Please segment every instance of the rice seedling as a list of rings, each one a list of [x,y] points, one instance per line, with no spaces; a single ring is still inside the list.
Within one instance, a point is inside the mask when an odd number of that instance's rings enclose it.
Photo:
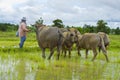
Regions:
[[[120,41],[120,36],[118,35],[110,35],[110,40],[111,42],[107,49],[108,53],[108,57],[110,61],[111,62],[107,63],[103,54],[101,53],[98,54],[94,62],[91,61],[93,54],[91,51],[89,52],[88,59],[85,58],[85,52],[83,49],[81,52],[81,57],[77,55],[77,52],[75,47],[74,45],[74,49],[72,51],[71,57],[70,59],[67,55],[65,59],[61,54],[59,62],[57,59],[56,61],[56,50],[51,60],[43,59],[41,56],[41,49],[38,47],[37,42],[35,37],[35,33],[32,33],[28,34],[28,37],[24,45],[24,49],[19,49],[18,43],[19,45],[19,39],[17,36],[16,38],[14,32],[2,32],[2,36],[0,33],[0,80],[43,80],[120,80],[120,47],[119,43],[120,45],[119,39]],[[46,55],[48,58],[49,52],[49,50],[46,50]]]

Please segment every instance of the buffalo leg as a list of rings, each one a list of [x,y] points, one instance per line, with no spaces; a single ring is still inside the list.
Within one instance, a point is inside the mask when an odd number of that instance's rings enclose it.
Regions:
[[[66,57],[66,55],[67,51],[65,49],[64,51],[64,57]]]
[[[108,63],[109,61],[107,54],[108,53],[102,53],[104,54],[107,61]]]
[[[71,49],[69,49],[69,59],[71,56]]]
[[[105,56],[107,62],[109,62],[108,55],[107,57],[107,52],[103,52],[103,53]]]
[[[77,51],[78,49],[78,56],[81,56],[80,49],[78,47]]]
[[[101,47],[98,48],[100,53],[101,50]]]
[[[45,53],[45,48],[42,48],[42,57],[45,58],[46,58]]]
[[[88,49],[86,49],[86,58],[87,60],[88,53]]]
[[[61,49],[61,45],[59,46],[57,46],[57,60],[59,60],[60,51]]]
[[[107,53],[106,48],[102,47],[102,51],[106,58],[107,62],[109,62],[107,55]]]
[[[94,56],[92,60],[93,62],[95,58],[96,58],[97,54],[97,53],[96,49],[93,49],[93,52]]]
[[[50,59],[54,52],[54,49],[50,49],[50,54],[48,58],[49,59]]]
[[[64,45],[63,47],[62,45],[61,55],[64,55],[65,51]]]
[[[64,54],[64,50],[62,49],[61,51],[61,55],[63,55]]]

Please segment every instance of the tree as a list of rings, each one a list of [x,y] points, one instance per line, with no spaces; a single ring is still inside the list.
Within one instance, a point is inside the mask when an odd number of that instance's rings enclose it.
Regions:
[[[96,32],[96,27],[89,25],[85,24],[83,27],[83,33],[90,32],[88,33],[92,33]]]
[[[75,27],[82,35],[84,33],[83,30],[84,29],[80,26],[79,27]]]
[[[115,30],[115,34],[119,35],[120,33],[120,28],[118,26]]]
[[[7,31],[8,26],[7,25],[6,23],[0,23],[0,30],[3,31]]]
[[[110,33],[110,29],[107,25],[106,27],[107,23],[102,20],[98,20],[97,25],[97,32],[104,32],[108,34]]]
[[[18,27],[18,25],[7,23],[0,23],[0,31],[17,31]]]
[[[53,23],[53,27],[65,28],[64,27],[62,20],[58,19],[57,19],[53,21],[54,25]]]

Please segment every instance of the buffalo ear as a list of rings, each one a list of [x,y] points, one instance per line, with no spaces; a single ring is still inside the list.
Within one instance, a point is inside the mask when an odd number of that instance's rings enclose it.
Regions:
[[[71,29],[67,28],[68,31],[71,31],[69,30]]]
[[[75,34],[77,34],[77,30],[75,28]]]

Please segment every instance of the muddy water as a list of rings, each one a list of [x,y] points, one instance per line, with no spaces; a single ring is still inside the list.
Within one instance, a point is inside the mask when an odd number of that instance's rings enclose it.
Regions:
[[[0,80],[34,80],[35,72],[32,72],[32,68],[30,64],[26,61],[22,60],[17,60],[13,58],[8,57],[8,59],[4,59],[4,60],[0,58]]]
[[[83,57],[80,59],[78,59],[80,58],[75,56],[70,59],[68,58],[64,59],[64,58],[59,61],[57,61],[53,59],[49,61],[50,60],[41,60],[41,58],[38,62],[36,58],[36,60],[32,60],[35,58],[27,57],[28,58],[20,57],[16,57],[8,55],[6,56],[8,57],[2,58],[4,57],[0,57],[0,80],[94,80],[92,79],[97,80],[120,80],[120,65],[118,59],[119,61],[119,56],[115,57],[111,57],[110,60],[114,60],[109,63],[106,62],[103,55],[103,61],[101,57],[101,59],[99,59],[100,56],[98,54],[98,58],[94,61],[96,62],[92,62],[90,61],[92,57],[88,59],[84,60],[86,59]],[[20,56],[19,54],[18,56]]]
[[[16,65],[20,62],[13,59],[9,59],[11,58],[9,56],[8,59],[2,60],[0,57],[0,80],[11,80],[15,78],[17,77],[17,75],[15,69],[15,65]],[[14,74],[14,78],[13,77]]]
[[[15,57],[11,56],[8,55],[8,56],[3,59],[4,58],[0,57],[0,80],[38,80],[40,79],[36,79],[36,74],[40,73],[39,72],[38,69],[38,65],[40,65],[42,66],[44,63],[46,67],[47,66],[49,65],[49,61],[48,60],[44,60],[44,62],[40,64],[39,64],[36,62],[34,62],[30,60],[28,60],[24,58],[20,58],[16,59]]]

